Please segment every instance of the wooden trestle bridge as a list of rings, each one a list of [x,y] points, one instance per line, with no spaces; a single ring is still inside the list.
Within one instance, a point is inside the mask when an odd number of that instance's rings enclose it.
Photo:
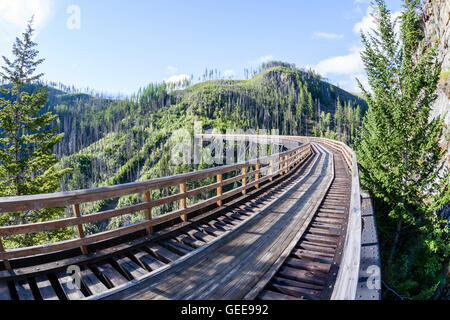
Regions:
[[[360,271],[361,233],[361,198],[356,158],[352,150],[343,143],[320,138],[276,136],[287,151],[246,162],[145,181],[86,190],[6,198],[0,198],[0,213],[72,206],[73,216],[54,221],[0,227],[0,300],[73,299],[258,299],[355,299]],[[5,250],[1,240],[16,235],[49,231],[67,227],[76,227],[78,238],[61,242],[9,250]],[[125,196],[132,194],[143,194],[143,202],[129,206],[86,215],[82,213],[82,204]],[[146,213],[143,221],[101,233],[85,234],[84,225],[142,211]],[[152,208],[175,202],[178,210],[152,218]],[[152,200],[150,190],[179,187],[179,193]],[[189,206],[188,198],[208,192],[214,196]],[[192,182],[216,177],[210,185],[188,189]],[[74,267],[74,273],[67,272]]]

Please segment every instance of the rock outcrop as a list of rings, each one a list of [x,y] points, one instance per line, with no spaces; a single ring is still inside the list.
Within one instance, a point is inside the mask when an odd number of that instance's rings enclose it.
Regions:
[[[425,35],[426,46],[437,44],[438,46],[438,58],[440,63],[442,63],[442,68],[438,92],[438,98],[433,108],[432,117],[443,116],[447,113],[445,120],[446,128],[446,133],[444,139],[450,140],[450,0],[423,0],[422,5],[422,25]],[[450,150],[448,153],[448,163],[450,163]]]

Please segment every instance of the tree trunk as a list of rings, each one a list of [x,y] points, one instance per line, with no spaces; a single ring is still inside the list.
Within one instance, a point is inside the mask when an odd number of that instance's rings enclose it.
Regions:
[[[398,243],[401,230],[402,226],[402,222],[400,220],[397,224],[396,232],[395,232],[393,244],[391,250],[389,257],[389,265],[391,265]]]

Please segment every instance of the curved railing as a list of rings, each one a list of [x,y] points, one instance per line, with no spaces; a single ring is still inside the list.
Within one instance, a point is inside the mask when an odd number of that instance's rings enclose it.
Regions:
[[[33,255],[44,254],[80,247],[83,253],[87,253],[87,245],[145,229],[150,234],[154,226],[179,218],[186,222],[188,214],[215,204],[222,206],[222,201],[239,193],[245,194],[247,189],[254,187],[258,188],[260,184],[272,179],[281,172],[289,170],[301,161],[305,156],[311,152],[310,145],[306,144],[289,150],[269,156],[236,164],[225,165],[203,170],[145,181],[92,189],[56,193],[25,196],[0,198],[0,213],[13,212],[72,206],[73,216],[58,220],[27,224],[0,227],[0,258],[7,270],[11,268],[9,260]],[[15,235],[49,231],[68,227],[76,227],[78,238],[60,242],[10,250],[5,250],[2,244],[2,238]],[[135,194],[143,193],[145,201],[141,203],[121,208],[85,215],[81,215],[80,204]],[[139,212],[145,210],[145,220],[134,224],[107,231],[85,236],[83,225],[90,223]],[[151,190],[179,186],[179,193],[155,200],[151,200]],[[178,201],[179,209],[156,217],[152,217],[151,210],[156,207]],[[187,198],[215,189],[217,195],[191,206],[187,206]],[[187,183],[216,176],[216,182],[189,191],[186,187]],[[222,188],[238,181],[242,182],[240,186],[224,193]],[[224,173],[240,170],[240,174],[225,180],[221,179]],[[253,182],[247,183],[251,177]]]
[[[352,182],[350,206],[346,237],[338,275],[336,280],[331,298],[333,300],[355,300],[358,280],[360,261],[361,239],[362,227],[360,183],[359,178],[359,173],[356,155],[348,146],[341,142],[322,138],[307,138],[305,141],[322,143],[338,150],[342,153],[352,175]]]
[[[287,151],[264,157],[231,165],[225,165],[203,170],[145,181],[92,189],[26,196],[0,198],[0,213],[13,212],[72,206],[73,216],[57,220],[37,223],[0,227],[0,259],[7,269],[11,269],[9,260],[80,247],[83,254],[88,253],[87,246],[93,243],[114,238],[145,229],[150,235],[153,231],[153,227],[171,220],[180,219],[186,222],[188,214],[215,204],[219,207],[223,206],[223,201],[240,193],[245,194],[249,188],[259,188],[262,183],[270,181],[276,176],[292,169],[311,153],[311,143],[318,143],[336,149],[342,153],[352,174],[352,192],[347,232],[341,264],[331,299],[355,299],[358,278],[361,237],[361,213],[359,179],[356,157],[353,151],[343,143],[323,138],[280,136],[259,136],[233,135],[232,138],[273,142],[278,141],[289,147]],[[31,247],[5,250],[2,244],[2,238],[15,235],[49,231],[67,227],[76,227],[78,237],[70,240]],[[144,202],[137,204],[82,216],[80,204],[125,196],[133,194],[143,194]],[[85,224],[131,214],[140,211],[145,211],[145,220],[134,224],[86,236],[83,228]],[[179,186],[179,193],[155,200],[151,200],[151,190]],[[175,202],[179,203],[179,209],[163,215],[152,217],[151,208]],[[215,189],[217,195],[187,207],[187,198]],[[216,182],[189,191],[186,187],[187,183],[204,179],[216,176]],[[239,181],[242,185],[223,193],[223,187]],[[223,174],[240,170],[236,176],[223,180]],[[213,135],[200,135],[207,138]]]
[[[341,152],[346,162],[352,176],[352,182],[350,206],[346,236],[342,256],[339,270],[331,298],[333,300],[355,300],[359,275],[361,240],[362,226],[360,185],[359,178],[359,173],[356,155],[352,149],[342,142],[324,138],[309,137],[277,136],[280,141],[288,141],[308,143],[317,143],[328,146]]]

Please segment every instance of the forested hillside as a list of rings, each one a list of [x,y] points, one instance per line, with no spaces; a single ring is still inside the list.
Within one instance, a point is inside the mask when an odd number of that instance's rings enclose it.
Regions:
[[[212,80],[195,84],[181,90],[175,90],[165,83],[148,85],[131,98],[120,100],[105,99],[81,93],[68,93],[49,87],[49,103],[41,112],[52,111],[58,115],[57,127],[66,134],[54,152],[61,158],[61,166],[74,169],[61,180],[61,190],[72,190],[117,184],[171,175],[197,169],[191,166],[175,166],[170,163],[171,144],[169,138],[174,130],[182,128],[193,130],[194,121],[201,121],[204,128],[215,128],[223,132],[227,129],[278,129],[280,134],[295,135],[335,136],[350,143],[361,120],[361,113],[366,110],[366,103],[358,97],[324,81],[316,74],[297,69],[286,63],[275,62],[262,65],[260,73],[248,80]],[[133,196],[104,203],[95,203],[91,208],[84,208],[85,212],[126,205],[137,201]],[[29,86],[27,90],[32,91],[37,87]]]

